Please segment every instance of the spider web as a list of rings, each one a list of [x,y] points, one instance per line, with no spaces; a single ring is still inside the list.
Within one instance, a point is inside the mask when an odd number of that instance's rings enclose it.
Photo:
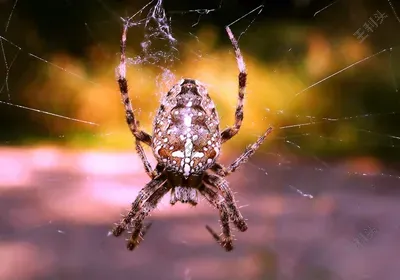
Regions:
[[[214,2],[182,3],[157,0],[131,3],[99,0],[88,3],[69,1],[49,7],[49,12],[42,12],[46,4],[2,0],[0,4],[0,49],[3,68],[0,72],[0,142],[3,146],[0,159],[0,198],[6,214],[0,234],[0,260],[7,260],[9,269],[0,267],[0,279],[50,279],[57,277],[107,279],[113,277],[124,279],[134,275],[138,279],[205,279],[398,279],[399,272],[392,262],[377,262],[375,256],[383,253],[394,261],[398,255],[391,248],[399,229],[395,203],[400,177],[397,166],[400,132],[397,128],[400,72],[398,67],[400,44],[397,30],[400,26],[399,5],[393,1],[294,1],[278,5],[272,1],[242,3]],[[214,244],[202,226],[206,223],[217,224],[217,213],[204,203],[189,212],[184,204],[169,208],[167,197],[151,218],[157,221],[137,252],[126,252],[120,239],[112,240],[106,237],[109,228],[147,180],[134,153],[122,153],[115,157],[111,152],[97,153],[84,150],[77,153],[63,152],[45,145],[36,149],[10,148],[23,143],[33,144],[44,138],[61,145],[85,141],[90,145],[131,147],[130,138],[122,124],[108,119],[122,119],[121,111],[105,110],[109,105],[119,102],[114,73],[118,60],[118,44],[123,21],[129,22],[128,43],[128,80],[136,113],[148,132],[160,97],[180,78],[189,75],[207,84],[220,112],[222,127],[232,125],[236,102],[237,72],[234,55],[223,29],[229,24],[237,37],[250,73],[245,108],[245,123],[239,135],[225,145],[222,161],[226,164],[232,161],[270,125],[274,127],[273,135],[247,164],[229,178],[245,217],[249,219],[250,231],[237,234],[235,254],[226,254]],[[301,18],[305,14],[304,24],[280,25]],[[83,38],[81,48],[71,43],[75,38]],[[25,268],[14,275],[16,265],[23,263]],[[141,90],[156,93],[149,97],[140,94]],[[306,51],[300,36],[309,39]],[[359,29],[369,36],[360,39]],[[265,93],[265,83],[273,84]],[[6,252],[16,252],[11,258]]]

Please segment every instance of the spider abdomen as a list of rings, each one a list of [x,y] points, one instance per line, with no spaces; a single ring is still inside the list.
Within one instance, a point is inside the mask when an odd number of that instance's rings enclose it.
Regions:
[[[153,137],[152,144],[153,152],[157,160],[165,165],[168,170],[180,173],[186,178],[193,174],[200,174],[214,163],[219,154],[221,142],[219,128],[219,119],[213,102],[209,96],[205,87],[200,82],[188,79],[184,79],[174,86],[165,96],[162,101],[154,122],[153,129]]]

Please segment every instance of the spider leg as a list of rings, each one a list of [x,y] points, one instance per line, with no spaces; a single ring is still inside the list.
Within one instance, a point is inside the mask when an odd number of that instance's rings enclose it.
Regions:
[[[144,150],[140,143],[140,141],[136,138],[135,142],[136,146],[136,150],[143,164],[145,171],[149,177],[153,179],[158,175],[157,171],[152,168],[150,163],[148,160]]]
[[[127,249],[132,250],[136,248],[143,238],[149,227],[143,225],[143,221],[148,215],[157,205],[161,199],[170,189],[169,185],[164,185],[156,190],[148,199],[143,205],[132,222],[133,230],[132,234],[127,244]]]
[[[220,219],[222,227],[222,233],[223,237],[218,235],[206,224],[206,228],[211,234],[218,243],[227,251],[231,251],[233,248],[233,240],[229,223],[229,217],[228,208],[222,196],[203,184],[199,190],[212,205],[217,208],[220,212]]]
[[[126,77],[126,39],[127,35],[128,23],[125,23],[123,29],[120,48],[121,52],[120,63],[116,70],[120,92],[121,93],[122,103],[124,104],[126,116],[126,121],[131,131],[135,138],[147,144],[147,145],[151,145],[151,136],[145,132],[139,129],[139,121],[135,117],[132,106],[128,91],[128,83]]]
[[[206,173],[204,177],[204,181],[208,184],[217,188],[221,192],[230,215],[230,218],[237,228],[242,232],[247,231],[248,227],[244,219],[237,206],[232,192],[228,185],[228,182],[223,178],[217,175],[211,174]]]
[[[128,239],[127,248],[129,250],[134,250],[143,239],[144,241],[144,238],[150,227],[151,227],[152,223],[147,224],[149,225],[145,225],[141,224],[136,226],[138,226],[132,233],[130,239]],[[136,236],[136,239],[133,239],[133,236]]]
[[[246,66],[237,41],[229,27],[226,27],[226,30],[231,41],[235,52],[237,63],[239,69],[238,82],[239,86],[238,93],[238,101],[235,113],[235,122],[233,126],[227,128],[221,132],[221,142],[223,143],[230,139],[238,133],[240,129],[243,119],[243,107],[247,76]]]
[[[272,127],[269,127],[264,133],[263,135],[258,138],[256,142],[246,148],[246,150],[230,165],[227,168],[222,165],[219,163],[213,164],[215,165],[211,167],[211,170],[215,171],[217,174],[224,177],[234,172],[239,166],[247,161],[255,152],[261,145],[269,134],[272,132]]]
[[[149,182],[146,186],[141,189],[136,198],[134,202],[132,203],[131,208],[127,215],[125,215],[121,221],[115,225],[115,226],[111,231],[113,235],[117,237],[120,236],[127,227],[127,226],[136,215],[141,205],[145,201],[156,192],[158,187],[162,185],[166,182],[166,180],[163,176],[154,179]]]

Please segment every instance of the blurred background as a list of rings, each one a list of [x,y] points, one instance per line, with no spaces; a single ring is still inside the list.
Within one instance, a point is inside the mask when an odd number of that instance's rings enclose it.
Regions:
[[[176,0],[152,1],[66,0],[48,1],[0,0],[0,279],[294,279],[298,280],[399,279],[400,268],[396,267],[400,229],[398,198],[400,130],[399,126],[400,46],[400,3],[396,1],[361,0],[343,1],[290,0],[280,1],[182,1]],[[149,132],[161,97],[182,77],[196,78],[206,84],[217,107],[223,128],[233,123],[237,96],[237,63],[224,27],[229,24],[237,37],[248,69],[248,82],[243,125],[239,134],[224,145],[221,160],[226,166],[271,125],[275,130],[251,160],[229,178],[244,216],[248,219],[249,229],[246,233],[235,233],[235,251],[226,254],[203,228],[206,223],[218,228],[218,212],[203,202],[194,209],[184,205],[169,206],[167,196],[148,220],[155,222],[139,248],[133,252],[126,251],[124,238],[107,237],[107,233],[129,206],[148,179],[134,150],[133,140],[125,121],[115,74],[118,64],[122,19],[132,17],[128,35],[128,80],[133,106],[143,129]],[[154,166],[151,149],[145,149]]]

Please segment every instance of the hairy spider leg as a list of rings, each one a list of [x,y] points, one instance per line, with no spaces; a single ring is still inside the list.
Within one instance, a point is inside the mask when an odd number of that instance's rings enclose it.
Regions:
[[[148,215],[157,205],[163,196],[170,190],[170,186],[168,184],[164,184],[163,186],[158,189],[148,198],[132,221],[133,232],[130,238],[127,243],[127,249],[131,250],[135,249],[139,244],[143,238],[149,226],[143,226],[143,221]]]
[[[233,248],[233,240],[229,223],[229,211],[225,201],[223,197],[219,194],[203,184],[199,190],[203,195],[209,202],[211,204],[219,210],[220,214],[220,220],[222,228],[222,233],[223,237],[218,236],[207,224],[206,227],[207,229],[218,243],[227,251],[231,251]]]
[[[148,145],[151,145],[151,136],[147,133],[139,129],[139,121],[135,117],[129,95],[128,87],[128,83],[126,77],[126,44],[127,32],[129,23],[124,23],[122,35],[120,48],[121,54],[120,59],[120,63],[116,70],[118,78],[118,83],[121,95],[122,102],[124,105],[126,116],[126,121],[131,132],[136,140],[136,149],[143,163],[146,173],[152,178],[154,178],[155,174],[151,167],[149,162],[146,157],[143,149],[141,146],[140,141]]]
[[[138,194],[134,202],[132,203],[131,208],[127,215],[124,216],[122,220],[118,223],[116,225],[112,230],[112,234],[117,237],[119,236],[126,230],[127,226],[136,215],[139,210],[141,205],[150,197],[156,192],[156,190],[166,182],[166,179],[161,176],[152,180],[141,189]]]
[[[204,180],[206,183],[217,188],[221,192],[224,199],[227,207],[229,211],[231,220],[238,229],[242,232],[247,231],[248,227],[245,221],[236,204],[233,193],[230,189],[227,181],[221,177],[217,176],[218,175],[210,174],[206,173]]]
[[[147,145],[151,145],[151,136],[145,132],[139,129],[139,123],[136,119],[133,110],[131,102],[128,91],[128,83],[126,77],[126,41],[127,35],[128,25],[129,24],[125,23],[123,29],[120,50],[121,50],[120,63],[117,69],[118,83],[120,90],[122,101],[124,105],[126,114],[126,121],[134,137],[147,144]]]
[[[243,108],[245,91],[246,89],[246,85],[247,75],[246,66],[237,41],[229,27],[226,27],[226,30],[234,48],[237,64],[239,69],[238,82],[239,86],[238,91],[238,100],[236,109],[235,114],[235,122],[233,126],[227,128],[221,132],[221,144],[229,140],[239,132],[244,116]]]
[[[234,172],[253,155],[256,151],[261,145],[269,134],[272,132],[273,128],[269,127],[264,133],[263,135],[258,138],[256,142],[246,148],[244,152],[230,165],[226,168],[222,164],[218,163],[214,164],[211,168],[211,170],[215,171],[217,174],[224,177]]]
[[[149,177],[153,179],[154,178],[158,175],[158,172],[152,168],[152,167],[149,161],[148,160],[144,150],[140,143],[140,141],[136,138],[135,140],[136,150],[142,162],[146,173]]]
[[[135,249],[144,238],[146,234],[149,230],[152,225],[152,223],[147,224],[149,225],[142,225],[142,226],[135,229],[132,233],[130,239],[127,240],[127,249],[132,251],[133,250]],[[136,236],[136,239],[133,239],[133,236]]]

